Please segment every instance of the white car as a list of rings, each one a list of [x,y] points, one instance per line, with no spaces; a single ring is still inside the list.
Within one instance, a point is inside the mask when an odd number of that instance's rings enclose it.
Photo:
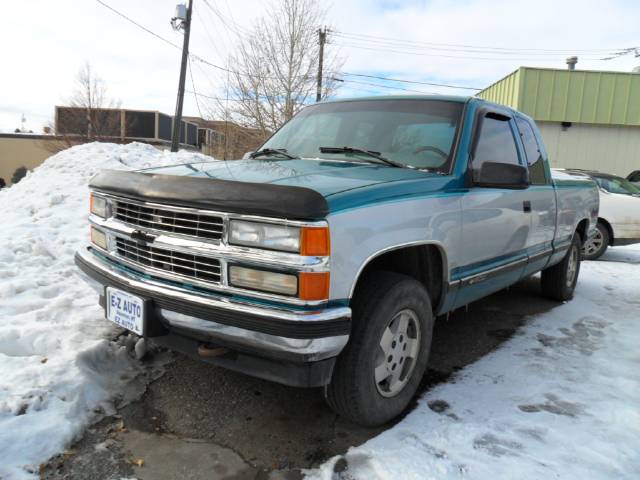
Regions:
[[[597,259],[604,253],[609,246],[619,246],[640,243],[640,188],[622,177],[594,171],[576,170],[567,169],[571,174],[583,174],[589,176],[598,184],[600,192],[600,207],[596,234],[583,245],[583,258],[589,260]]]

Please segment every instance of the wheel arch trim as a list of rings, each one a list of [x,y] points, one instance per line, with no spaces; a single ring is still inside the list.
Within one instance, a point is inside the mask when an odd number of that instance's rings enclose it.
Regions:
[[[385,254],[406,248],[421,246],[435,246],[441,256],[442,266],[442,276],[441,280],[443,284],[447,284],[449,280],[448,258],[445,247],[441,242],[433,240],[429,240],[427,241],[419,241],[407,242],[385,247],[373,253],[366,258],[359,267],[350,288],[348,300],[352,300],[356,288],[366,267],[371,264],[371,262]]]
[[[604,218],[602,217],[598,217],[597,222],[597,223],[601,223],[607,228],[609,235],[609,241],[608,246],[612,246],[614,245],[615,237],[613,228],[610,222]]]

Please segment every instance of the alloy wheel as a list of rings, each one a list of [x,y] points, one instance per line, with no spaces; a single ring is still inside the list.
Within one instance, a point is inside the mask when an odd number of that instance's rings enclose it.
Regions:
[[[566,283],[568,287],[572,287],[574,282],[578,267],[579,257],[579,252],[578,248],[574,246],[570,249],[569,256],[567,267]]]
[[[598,229],[596,229],[596,234],[590,239],[585,242],[583,249],[583,253],[585,257],[591,257],[595,255],[603,248],[604,242],[604,238],[601,231]]]
[[[404,309],[395,315],[384,330],[381,336],[378,349],[374,374],[377,390],[383,397],[392,397],[400,393],[408,382],[414,369],[418,357],[421,338],[420,323],[417,315],[412,309]]]

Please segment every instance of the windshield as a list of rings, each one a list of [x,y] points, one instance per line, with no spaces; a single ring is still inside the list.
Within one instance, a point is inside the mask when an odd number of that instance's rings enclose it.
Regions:
[[[264,144],[261,148],[284,149],[289,153],[300,157],[369,162],[376,160],[356,152],[321,152],[320,147],[351,147],[375,152],[388,159],[406,166],[448,171],[451,160],[453,146],[463,107],[463,103],[434,100],[395,99],[391,100],[368,100],[328,103],[307,107],[287,123]]]
[[[613,193],[629,195],[640,195],[640,189],[625,179],[612,177],[595,177],[595,180],[599,186],[601,188],[608,192]]]

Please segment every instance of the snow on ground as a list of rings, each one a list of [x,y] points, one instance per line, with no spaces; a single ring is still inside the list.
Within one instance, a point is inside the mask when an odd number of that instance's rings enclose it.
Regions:
[[[97,414],[113,411],[114,396],[132,395],[133,381],[140,373],[156,375],[130,358],[122,347],[109,340],[115,334],[97,304],[97,295],[80,278],[73,261],[74,252],[88,240],[88,181],[99,169],[130,169],[211,160],[203,155],[187,152],[174,154],[140,143],[124,145],[93,143],[71,148],[51,157],[19,183],[0,192],[0,478],[32,478],[37,474],[39,464],[65,448]]]
[[[336,457],[308,475],[314,479],[468,479],[492,480],[497,479],[639,479],[640,472],[640,247],[611,248],[600,261],[583,263],[575,299],[534,318],[502,347],[461,371],[452,381],[434,388],[421,398],[416,409],[395,426],[360,446],[352,448],[342,459]]]

